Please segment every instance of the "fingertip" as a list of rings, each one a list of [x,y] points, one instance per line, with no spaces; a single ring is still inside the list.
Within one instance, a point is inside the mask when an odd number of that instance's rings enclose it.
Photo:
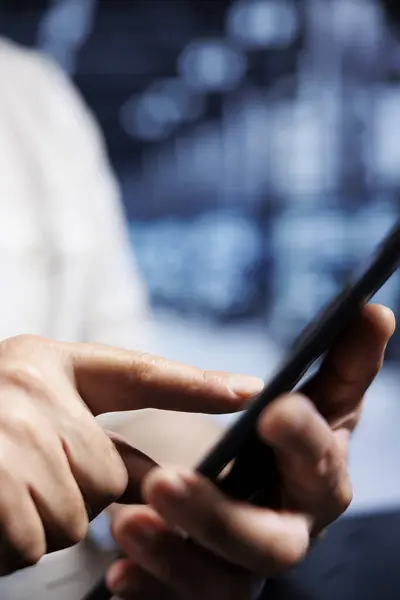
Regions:
[[[265,384],[263,380],[258,377],[238,374],[214,371],[202,371],[199,386],[197,392],[203,399],[208,398],[212,403],[207,412],[212,413],[219,413],[234,414],[245,409],[249,401],[263,390]]]
[[[188,497],[190,493],[190,488],[195,484],[196,476],[193,472],[178,467],[176,468],[159,468],[153,469],[146,478],[143,484],[143,498],[150,504],[157,506],[160,501],[171,498],[183,500]]]
[[[279,398],[267,408],[258,423],[258,432],[263,442],[270,445],[278,450],[304,451],[306,446],[318,446],[320,441],[330,430],[326,422],[309,398],[299,393],[292,393]]]
[[[379,304],[371,304],[364,307],[363,315],[373,326],[377,335],[385,340],[389,340],[394,334],[396,327],[396,320],[393,311],[386,306]]]
[[[304,395],[296,393],[286,394],[277,398],[271,405],[264,410],[257,424],[258,432],[262,439],[270,443],[279,442],[288,432],[292,433],[303,429],[304,424],[309,417],[312,409],[311,401]]]
[[[112,535],[119,546],[129,555],[132,553],[132,540],[138,533],[143,537],[143,532],[148,532],[155,533],[164,529],[164,523],[161,517],[154,511],[152,507],[144,505],[123,508],[112,524]]]
[[[229,389],[238,400],[246,400],[259,393],[263,390],[264,386],[264,381],[260,378],[251,376],[234,374],[229,376],[227,380],[227,384]]]

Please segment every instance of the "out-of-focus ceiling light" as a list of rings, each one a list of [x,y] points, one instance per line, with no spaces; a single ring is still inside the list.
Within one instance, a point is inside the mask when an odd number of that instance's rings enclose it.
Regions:
[[[37,38],[37,43],[40,50],[52,57],[71,75],[76,71],[77,53],[82,45],[90,35],[93,25],[97,1],[95,0],[52,0],[48,8],[44,13],[38,25]]]
[[[162,139],[170,135],[177,126],[184,122],[190,122],[200,117],[204,107],[202,97],[192,94],[179,79],[167,79],[154,82],[142,96],[132,98],[121,108],[121,124],[127,134],[141,139],[154,140]]]
[[[76,43],[82,42],[88,35],[90,31],[96,3],[92,0],[61,0],[63,1],[53,2],[44,16],[39,26],[39,44],[43,37],[51,38],[54,42],[59,44],[63,42]]]
[[[186,47],[178,60],[178,69],[180,74],[188,87],[199,92],[225,92],[230,91],[236,87],[244,77],[247,66],[247,62],[245,56],[238,50],[230,46],[227,41],[216,39],[205,39],[203,40],[195,40]]]
[[[174,130],[177,119],[176,108],[169,102],[160,102],[158,97],[152,97],[147,94],[139,97],[132,98],[121,108],[120,117],[121,124],[125,132],[132,137],[149,141],[165,139]]]
[[[365,46],[367,51],[376,52],[376,48],[381,41],[384,34],[385,26],[380,3],[373,0],[341,0],[341,2],[333,2],[331,12],[331,26],[337,45],[348,45],[352,48],[353,52],[359,47]]]
[[[293,41],[299,30],[299,21],[296,8],[292,0],[239,0],[229,8],[227,16],[227,31],[232,38],[243,47],[247,49],[280,48],[286,47]]]
[[[157,81],[148,89],[151,94],[157,95],[161,98],[168,99],[173,103],[179,113],[179,120],[187,122],[195,121],[202,115],[204,108],[204,99],[201,95],[189,90],[183,81],[177,78],[170,78]]]

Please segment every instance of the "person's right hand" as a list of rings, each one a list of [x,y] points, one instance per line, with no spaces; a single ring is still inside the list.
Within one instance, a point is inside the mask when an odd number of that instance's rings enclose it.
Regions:
[[[148,355],[100,346],[53,343],[38,337],[23,336],[0,342],[0,574],[5,574],[36,563],[45,553],[74,545],[86,536],[89,518],[93,518],[114,501],[138,502],[139,486],[143,477],[155,464],[121,440],[103,430],[94,416],[109,412],[152,408],[204,413],[235,412],[243,408],[247,398],[261,390],[263,383],[257,378],[204,371]]]
[[[364,394],[379,371],[382,364],[387,343],[394,331],[394,319],[391,311],[379,306],[368,306],[349,325],[335,341],[319,369],[302,388],[302,394],[294,393],[277,398],[263,410],[258,420],[257,431],[261,440],[273,448],[279,472],[278,481],[271,479],[270,465],[260,460],[257,467],[265,478],[265,495],[258,505],[236,500],[225,495],[214,485],[190,469],[178,467],[153,468],[144,479],[142,488],[145,505],[120,508],[113,519],[113,535],[127,557],[111,565],[106,582],[117,597],[126,600],[212,600],[251,600],[259,590],[263,581],[293,568],[306,556],[313,541],[347,509],[352,497],[348,466],[350,437],[359,421]]]

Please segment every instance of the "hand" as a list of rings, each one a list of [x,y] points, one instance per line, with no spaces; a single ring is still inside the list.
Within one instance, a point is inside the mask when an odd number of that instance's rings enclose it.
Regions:
[[[258,432],[261,438],[275,449],[282,480],[282,504],[279,510],[257,507],[228,499],[206,480],[187,470],[155,468],[145,477],[142,493],[149,506],[124,507],[116,514],[113,524],[114,537],[129,558],[114,563],[108,574],[108,585],[121,599],[148,600],[249,600],[263,579],[277,574],[301,561],[309,549],[311,539],[346,510],[351,500],[351,487],[347,471],[349,437],[359,420],[363,395],[381,367],[386,345],[394,330],[394,319],[390,311],[382,307],[368,306],[336,343],[318,372],[304,387],[301,394],[293,394],[277,399],[262,414],[258,424]]]
[[[107,412],[134,410],[148,407],[201,412],[228,412],[240,410],[247,398],[263,387],[259,379],[203,371],[147,355],[94,345],[57,344],[40,338],[21,336],[0,343],[0,515],[0,567],[2,575],[35,563],[47,552],[70,546],[83,539],[87,531],[89,516],[93,518],[115,500],[135,502],[139,500],[137,484],[154,463],[132,448],[117,436],[107,435],[94,416]]]

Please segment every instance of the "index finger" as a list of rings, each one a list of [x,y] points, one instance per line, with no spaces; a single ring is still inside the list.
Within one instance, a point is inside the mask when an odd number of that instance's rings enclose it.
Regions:
[[[350,430],[354,429],[359,419],[361,403],[365,393],[378,373],[382,365],[387,344],[395,329],[395,320],[391,310],[381,305],[368,305],[339,338],[332,347],[317,373],[303,386],[301,391],[312,400],[322,414],[334,428],[344,427]]]
[[[94,415],[117,411],[127,411],[148,408],[164,409],[188,412],[221,413],[231,413],[242,409],[247,399],[261,391],[264,382],[256,377],[203,370],[159,357],[137,352],[132,352],[104,346],[87,344],[66,344],[72,363],[78,391]]]

